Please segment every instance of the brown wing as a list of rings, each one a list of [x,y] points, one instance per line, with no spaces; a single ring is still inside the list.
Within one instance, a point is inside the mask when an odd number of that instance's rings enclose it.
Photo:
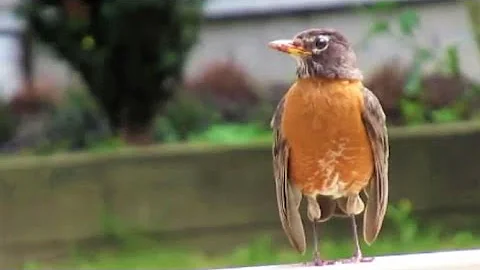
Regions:
[[[295,188],[290,182],[288,176],[289,152],[289,147],[287,142],[283,136],[280,128],[282,116],[284,109],[284,98],[282,98],[277,107],[272,119],[271,124],[273,131],[273,148],[272,146],[273,162],[274,176],[276,188],[277,205],[282,226],[292,246],[299,252],[303,254],[306,248],[306,243],[304,230],[299,210],[300,203],[302,199],[302,195],[299,189]]]
[[[366,243],[371,244],[376,238],[382,226],[383,220],[386,212],[388,200],[388,170],[389,148],[388,137],[386,123],[386,117],[380,103],[375,95],[365,87],[363,92],[364,98],[364,110],[362,116],[363,121],[367,131],[370,140],[373,153],[374,163],[374,173],[366,192],[368,196],[367,203],[364,215],[363,234]]]

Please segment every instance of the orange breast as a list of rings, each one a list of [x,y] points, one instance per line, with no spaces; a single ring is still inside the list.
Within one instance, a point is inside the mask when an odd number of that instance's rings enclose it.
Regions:
[[[362,84],[358,81],[353,82],[347,81],[310,79],[299,79],[286,94],[281,129],[291,149],[289,169],[290,179],[303,190],[304,194],[332,196],[336,198],[360,192],[368,183],[373,171],[373,159],[370,143],[361,116],[363,105],[363,95],[361,91]]]

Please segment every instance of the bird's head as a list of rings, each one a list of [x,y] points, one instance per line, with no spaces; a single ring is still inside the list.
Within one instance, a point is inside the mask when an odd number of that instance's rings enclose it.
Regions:
[[[309,29],[296,34],[293,39],[281,40],[276,40],[269,43],[269,47],[292,56],[297,60],[297,74],[298,78],[318,77],[336,79],[363,80],[362,74],[357,67],[355,54],[352,47],[346,38],[342,34],[332,29],[322,28],[320,29]]]

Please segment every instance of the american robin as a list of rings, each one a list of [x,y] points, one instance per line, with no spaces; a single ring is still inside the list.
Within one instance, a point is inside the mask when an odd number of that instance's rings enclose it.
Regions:
[[[307,216],[313,225],[314,265],[322,265],[334,262],[322,260],[317,246],[318,238],[315,224],[329,220],[333,216],[343,216],[351,219],[355,248],[353,257],[342,262],[360,262],[369,261],[374,258],[364,258],[360,248],[355,217],[363,212],[363,235],[365,242],[369,245],[374,242],[381,228],[386,211],[388,198],[388,170],[389,148],[385,114],[376,96],[362,84],[363,76],[357,66],[355,53],[345,36],[332,29],[311,29],[300,32],[290,40],[277,40],[269,43],[269,47],[293,56],[297,61],[296,71],[297,79],[278,104],[271,122],[274,137],[273,148],[273,164],[278,208],[282,226],[292,246],[303,255],[306,249],[305,234],[299,210],[300,202],[304,196],[307,202]],[[366,206],[362,198],[366,198]]]

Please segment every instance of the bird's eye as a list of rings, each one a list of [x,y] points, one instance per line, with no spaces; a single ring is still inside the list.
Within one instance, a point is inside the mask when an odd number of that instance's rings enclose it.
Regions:
[[[321,37],[316,38],[315,43],[315,45],[316,49],[321,51],[325,50],[328,46],[328,41],[329,41],[327,37],[319,36]]]

